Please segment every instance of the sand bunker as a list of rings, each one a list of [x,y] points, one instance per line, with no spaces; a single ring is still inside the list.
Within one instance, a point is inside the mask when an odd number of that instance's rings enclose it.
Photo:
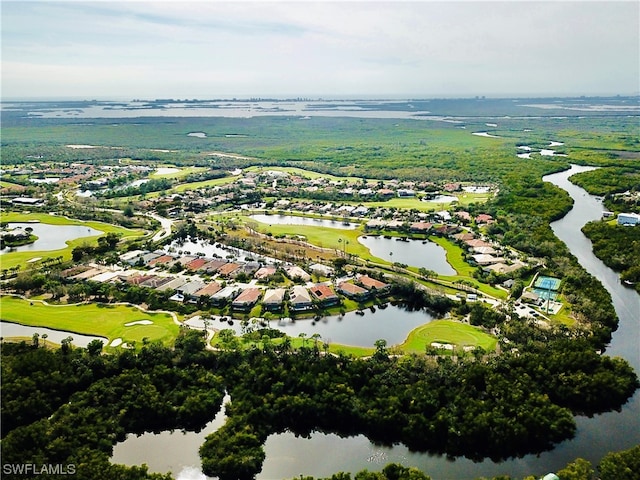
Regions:
[[[153,322],[149,320],[140,320],[138,321],[130,322],[125,324],[124,326],[129,327],[127,326],[142,325],[149,325],[153,324]]]

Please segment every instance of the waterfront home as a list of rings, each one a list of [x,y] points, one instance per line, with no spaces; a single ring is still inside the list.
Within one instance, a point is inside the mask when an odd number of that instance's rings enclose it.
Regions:
[[[388,284],[379,280],[370,277],[366,275],[362,275],[357,278],[357,282],[372,293],[376,295],[382,295],[390,292],[391,286]]]
[[[219,270],[219,268],[228,263],[226,260],[220,259],[214,259],[209,261],[205,264],[201,266],[199,270],[210,274],[214,273]]]
[[[640,225],[640,214],[632,213],[620,213],[617,218],[618,225]]]
[[[364,288],[349,282],[342,282],[337,287],[339,292],[351,299],[360,301],[365,300],[369,297],[370,294],[369,291]]]
[[[426,233],[432,229],[433,225],[432,223],[426,222],[415,222],[410,225],[410,231],[414,233]]]
[[[199,257],[186,264],[186,267],[188,270],[195,271],[199,269],[209,262],[209,259]]]
[[[322,307],[326,307],[334,305],[339,303],[339,298],[330,286],[323,284],[319,284],[310,288],[310,292],[316,300]]]
[[[248,311],[257,303],[261,296],[262,290],[258,288],[247,288],[240,293],[232,302],[232,308],[235,310],[239,310]]]
[[[225,264],[218,268],[218,274],[224,277],[224,276],[228,276],[230,275],[238,269],[241,265],[237,263],[230,262]]]
[[[289,295],[290,297],[289,304],[291,310],[295,311],[306,310],[311,308],[313,304],[310,294],[304,286],[296,285],[291,288]]]
[[[222,287],[219,283],[214,281],[208,284],[204,287],[193,294],[197,297],[202,297],[204,296],[209,297],[220,291]]]
[[[201,281],[197,280],[193,280],[175,289],[180,293],[183,294],[186,299],[194,298],[196,292],[200,290],[205,287],[205,283]]]
[[[228,286],[213,294],[210,298],[212,305],[219,306],[225,304],[228,300],[234,298],[238,289],[237,287]]]
[[[269,289],[265,292],[262,303],[265,309],[265,310],[272,311],[280,310],[284,303],[284,298],[286,291],[284,288],[278,288],[274,289]]]

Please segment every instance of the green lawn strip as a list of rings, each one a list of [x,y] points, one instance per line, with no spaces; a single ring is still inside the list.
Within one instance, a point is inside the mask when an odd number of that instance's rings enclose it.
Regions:
[[[329,343],[328,352],[335,354],[353,355],[355,357],[362,357],[371,356],[374,352],[374,348],[370,347],[362,347],[346,345],[335,343]],[[292,350],[297,350],[304,346],[311,349],[314,345],[315,341],[310,335],[305,338],[295,337],[290,337],[291,346]],[[256,342],[246,341],[241,338],[236,336],[238,340],[241,349],[249,349],[255,347],[262,350],[263,346],[261,341]],[[217,332],[210,344],[215,348],[220,347],[220,341]],[[283,342],[283,338],[276,338],[271,340],[272,345],[276,347]],[[324,352],[323,344],[322,340],[318,340],[318,347],[321,352]]]
[[[172,345],[178,334],[179,327],[168,313],[159,313],[144,312],[132,306],[122,305],[91,304],[68,305],[46,305],[39,301],[7,296],[1,296],[0,301],[0,319],[33,327],[44,327],[81,334],[99,336],[108,338],[107,346],[115,338],[120,338],[126,343],[130,344],[135,341],[139,346],[145,337],[152,341],[158,340],[167,345]],[[139,321],[146,320],[152,321],[153,325],[135,325],[127,327],[126,323]]]
[[[19,184],[12,183],[5,181],[0,181],[0,188],[15,188],[24,189],[27,188]]]
[[[173,186],[171,189],[164,191],[151,192],[144,194],[144,199],[148,199],[169,195],[175,193],[181,193],[187,191],[196,190],[202,188],[223,185],[235,182],[240,176],[232,176],[230,177],[226,177],[187,183],[183,183]],[[119,197],[115,197],[108,200],[110,204],[123,206],[127,204],[141,199],[142,195],[131,195],[133,196]]]
[[[473,278],[473,273],[475,272],[476,268],[468,264],[463,258],[464,250],[449,239],[435,236],[431,236],[429,240],[439,245],[445,249],[447,262],[454,268],[459,276]],[[441,276],[441,278],[453,281],[457,280],[455,276]]]
[[[178,192],[178,193],[190,190],[194,190],[207,187],[223,185],[235,182],[240,176],[232,176],[230,177],[226,177],[196,182],[186,183],[180,184],[172,188],[169,192]]]
[[[297,236],[303,236],[307,242],[322,248],[328,248],[341,251],[346,251],[348,254],[355,255],[365,260],[384,262],[384,260],[372,256],[368,248],[358,242],[358,238],[363,235],[359,229],[352,230],[336,229],[327,227],[298,225],[269,225],[250,219],[249,220],[259,224],[258,230],[262,233],[266,233],[270,232],[275,238],[280,235]]]
[[[251,166],[243,170],[246,172],[256,172],[279,171],[285,172],[291,174],[297,175],[311,179],[323,178],[332,181],[345,181],[355,183],[361,183],[363,179],[360,177],[344,177],[321,173],[294,167],[257,166]],[[377,182],[379,180],[371,179],[365,181]]]
[[[33,213],[11,212],[2,212],[0,215],[0,221],[5,222],[27,222],[37,220],[41,223],[53,225],[84,225],[106,233],[112,233],[122,234],[123,238],[127,238],[143,236],[145,232],[140,229],[132,229],[102,222],[94,221],[87,221],[56,215],[51,215],[47,213]]]
[[[448,281],[454,283],[463,280],[469,281],[473,283],[479,291],[493,297],[503,299],[507,298],[508,292],[490,285],[478,282],[473,276],[476,268],[468,264],[463,258],[464,250],[449,239],[435,236],[428,238],[435,243],[443,247],[446,251],[447,262],[455,269],[458,275],[452,276],[439,275],[438,278],[444,281]]]
[[[452,344],[458,347],[471,346],[478,346],[488,351],[493,351],[497,343],[497,339],[485,333],[477,327],[450,320],[436,320],[418,327],[410,332],[406,340],[397,347],[406,353],[424,353],[426,348],[434,342],[445,344]]]

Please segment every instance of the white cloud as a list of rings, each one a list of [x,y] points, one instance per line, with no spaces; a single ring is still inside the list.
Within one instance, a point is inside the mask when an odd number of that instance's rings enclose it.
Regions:
[[[221,94],[342,94],[404,94],[408,95],[554,93],[635,93],[640,72],[638,38],[639,5],[634,2],[269,2],[25,2],[3,1],[2,36],[3,96],[55,96],[72,89],[79,95],[130,97],[144,91],[149,96],[217,96]]]

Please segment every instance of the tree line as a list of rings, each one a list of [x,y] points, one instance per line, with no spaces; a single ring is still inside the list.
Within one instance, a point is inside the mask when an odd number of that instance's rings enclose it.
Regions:
[[[78,466],[77,478],[167,478],[108,463],[114,445],[128,433],[157,432],[170,429],[199,430],[218,412],[225,390],[231,395],[226,424],[207,438],[200,451],[204,473],[224,479],[251,479],[260,471],[264,460],[264,442],[270,434],[288,431],[305,436],[317,431],[349,435],[363,434],[374,441],[389,445],[400,441],[413,450],[478,460],[488,457],[497,460],[545,451],[575,434],[574,414],[591,415],[621,407],[640,384],[627,362],[595,354],[588,339],[560,329],[544,331],[515,316],[504,321],[503,354],[454,357],[431,355],[391,356],[384,342],[377,342],[373,357],[359,360],[342,354],[329,356],[316,341],[292,351],[290,342],[254,344],[249,350],[228,346],[217,352],[205,350],[201,332],[183,330],[173,349],[145,340],[139,349],[105,355],[100,340],[86,348],[49,349],[38,343],[2,344],[2,454],[4,463],[72,463]]]

